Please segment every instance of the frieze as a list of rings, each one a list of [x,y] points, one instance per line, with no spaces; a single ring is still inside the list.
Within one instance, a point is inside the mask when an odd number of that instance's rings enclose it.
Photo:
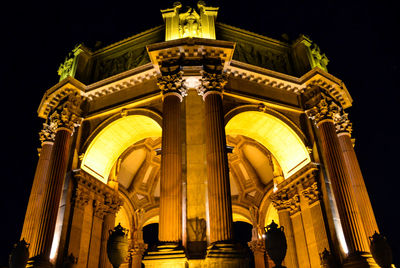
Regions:
[[[124,53],[116,57],[104,59],[98,61],[96,67],[97,74],[95,80],[97,81],[123,72],[137,67],[146,64],[150,62],[148,54],[145,47],[141,47]]]
[[[236,60],[254,65],[264,68],[276,71],[283,73],[289,73],[288,62],[288,57],[287,53],[280,53],[272,51],[272,50],[260,47],[256,47],[255,45],[248,43],[238,42],[235,48],[235,51],[232,59]]]

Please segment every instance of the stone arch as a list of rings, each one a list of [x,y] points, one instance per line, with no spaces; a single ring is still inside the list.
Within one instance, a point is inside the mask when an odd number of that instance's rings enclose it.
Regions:
[[[266,109],[262,112],[258,111],[254,105],[248,105],[250,106],[240,107],[233,110],[226,115],[226,135],[241,135],[249,137],[257,141],[270,151],[277,160],[282,169],[285,178],[289,177],[295,173],[311,161],[309,153],[305,144],[305,139],[300,130],[288,119],[282,115],[272,110]]]
[[[131,110],[123,110],[118,114],[104,121],[92,134],[86,142],[83,148],[84,153],[81,165],[81,169],[103,182],[107,183],[109,174],[115,162],[122,153],[131,145],[138,141],[148,137],[161,137],[161,116],[154,112],[146,109],[133,109]]]

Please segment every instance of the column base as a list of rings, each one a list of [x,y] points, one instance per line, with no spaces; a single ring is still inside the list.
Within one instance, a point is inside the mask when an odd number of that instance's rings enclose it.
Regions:
[[[46,259],[39,255],[40,256],[36,256],[29,259],[27,264],[26,267],[27,268],[52,268],[55,266],[47,259]]]
[[[357,252],[348,256],[347,257],[344,262],[343,265],[344,268],[379,268],[380,266],[376,263],[374,259],[370,253],[361,252]]]
[[[159,245],[154,249],[148,252],[144,257],[142,261],[146,268],[154,268],[158,267],[163,268],[168,268],[172,267],[181,268],[187,268],[187,260],[184,248],[180,244],[176,243],[163,243]]]
[[[230,241],[219,241],[221,242],[216,242],[210,245],[207,250],[207,254],[206,259],[207,267],[232,268],[245,268],[249,267],[249,258],[247,250],[240,245]]]

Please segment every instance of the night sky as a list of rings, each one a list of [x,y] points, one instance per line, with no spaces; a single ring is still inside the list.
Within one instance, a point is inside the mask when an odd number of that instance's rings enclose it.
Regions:
[[[354,100],[352,108],[348,109],[353,126],[353,136],[356,140],[355,148],[381,232],[386,235],[392,247],[396,265],[400,266],[400,234],[396,215],[400,204],[399,160],[400,144],[397,124],[400,104],[400,89],[395,81],[400,77],[398,40],[400,21],[398,0],[391,3],[384,1],[261,1],[247,0],[235,5],[233,1],[212,1],[205,2],[220,7],[218,21],[277,39],[285,32],[293,40],[300,34],[305,34],[318,44],[321,50],[329,58],[328,71],[344,82]],[[57,68],[76,44],[84,42],[89,48],[100,40],[105,46],[163,23],[159,10],[171,6],[173,1],[132,1],[127,2],[111,1],[87,1],[83,3],[68,1],[53,1],[45,4],[38,1],[13,1],[2,7],[0,19],[1,53],[0,77],[2,136],[0,206],[1,215],[0,226],[0,266],[5,265],[13,244],[19,239],[37,160],[37,149],[40,145],[37,134],[41,128],[42,120],[38,118],[36,112],[44,92],[58,82]],[[187,1],[194,6],[198,1]]]

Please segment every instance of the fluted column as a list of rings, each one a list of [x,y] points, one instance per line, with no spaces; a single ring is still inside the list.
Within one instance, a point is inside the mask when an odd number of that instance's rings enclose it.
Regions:
[[[182,182],[181,171],[182,167],[181,144],[181,135],[180,116],[181,118],[180,104],[182,100],[181,83],[182,85],[182,73],[175,73],[177,74],[165,75],[158,79],[158,84],[163,94],[163,111],[161,157],[160,188],[160,206],[159,229],[159,240],[162,242],[170,242],[177,243],[182,240]]]
[[[284,199],[279,192],[271,197],[274,207],[278,210],[279,224],[284,227],[285,235],[287,242],[287,252],[284,261],[284,265],[289,268],[298,268],[299,266],[297,256],[296,246],[293,229],[292,222],[290,215],[290,207],[292,207],[291,203],[292,203],[291,199]],[[269,224],[271,223],[266,223]]]
[[[48,266],[50,254],[54,233],[63,184],[70,154],[71,138],[75,127],[79,125],[81,120],[77,115],[81,101],[79,93],[72,93],[68,96],[68,100],[51,115],[50,119],[57,125],[54,144],[49,165],[49,175],[48,183],[44,188],[42,209],[39,213],[37,225],[37,235],[34,243],[35,247],[31,248],[33,259],[29,262],[28,267],[44,267]]]
[[[40,141],[42,146],[40,152],[34,179],[24,221],[24,223],[21,235],[21,240],[24,239],[30,244],[30,249],[35,248],[35,237],[37,230],[37,224],[39,213],[42,207],[43,193],[44,188],[47,183],[48,173],[48,169],[55,136],[55,124],[47,124],[47,122],[43,124],[43,128],[39,134]],[[32,249],[29,256],[32,257]]]
[[[342,153],[333,119],[340,109],[333,100],[332,98],[321,93],[321,98],[317,104],[312,108],[305,112],[316,124],[322,148],[322,152],[326,170],[330,179],[343,230],[350,256],[358,256],[360,252],[368,252],[368,243],[364,234],[364,229],[352,189],[350,179],[346,171],[345,160]]]
[[[340,147],[342,151],[345,163],[346,170],[350,179],[352,187],[356,201],[361,217],[364,227],[367,238],[373,235],[375,231],[379,232],[377,224],[373,210],[370,200],[356,155],[353,146],[351,139],[352,125],[348,118],[348,113],[342,113],[341,116],[335,118],[336,128],[338,136]]]
[[[202,93],[205,104],[206,155],[207,163],[208,193],[208,202],[210,225],[210,243],[221,241],[231,241],[233,238],[233,231],[232,210],[229,178],[228,163],[226,149],[226,140],[222,100],[222,94],[223,88],[227,81],[223,74],[203,72],[202,83]]]
[[[109,230],[113,229],[115,225],[115,220],[116,214],[120,208],[121,204],[121,200],[119,198],[117,193],[114,195],[106,195],[105,200],[105,207],[104,216],[101,234],[101,244],[100,253],[99,268],[111,268],[112,264],[109,261],[107,254],[107,243],[109,236]]]

